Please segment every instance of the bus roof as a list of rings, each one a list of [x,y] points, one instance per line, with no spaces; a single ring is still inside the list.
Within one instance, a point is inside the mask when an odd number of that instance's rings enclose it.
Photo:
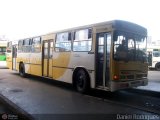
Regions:
[[[130,22],[122,20],[112,20],[110,21],[102,22],[93,24],[87,25],[76,27],[65,29],[52,32],[37,36],[29,37],[28,38],[32,38],[36,37],[43,36],[51,34],[55,34],[57,33],[71,31],[80,29],[89,28],[103,26],[109,25],[113,28],[111,29],[125,31],[127,32],[130,31],[137,34],[144,36],[147,36],[147,29],[137,24]],[[22,38],[24,39],[20,39],[18,40],[28,39],[26,38]]]
[[[137,34],[144,35],[142,36],[147,36],[147,29],[146,28],[141,26],[137,24],[126,21],[119,20],[115,20],[114,23],[115,27],[114,25],[115,29],[120,30],[125,30],[127,33],[127,31],[131,31]]]
[[[146,28],[134,23],[122,20],[113,20],[109,21],[103,22],[87,25],[82,26],[66,29],[53,32],[52,33],[52,34],[55,33],[69,31],[80,29],[93,27],[97,27],[107,25],[112,25],[111,27],[116,30],[127,31],[125,32],[130,31],[131,31],[137,34],[138,34],[142,35],[147,36],[147,30]],[[51,34],[50,32],[49,34]]]

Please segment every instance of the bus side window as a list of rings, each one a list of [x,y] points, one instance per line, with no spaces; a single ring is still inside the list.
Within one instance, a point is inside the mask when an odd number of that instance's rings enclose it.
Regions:
[[[55,51],[60,52],[72,51],[71,50],[71,41],[72,39],[71,32],[66,32],[62,33],[58,33],[56,37]]]
[[[91,50],[92,42],[92,29],[81,29],[83,30],[78,30],[74,32],[73,47],[73,51],[78,51],[76,52],[80,51],[84,51],[82,52],[86,51],[90,51]]]
[[[22,52],[23,40],[19,40],[18,45],[18,51],[21,52]]]
[[[30,40],[32,39],[25,39],[23,44],[24,44],[23,48],[24,46],[23,50],[24,48],[24,52],[30,52],[31,51]]]
[[[88,29],[88,39],[91,39],[92,37],[92,29]]]
[[[37,38],[33,38],[32,41],[32,52],[37,52],[35,53],[41,52],[41,37],[35,37]]]
[[[68,41],[71,41],[72,39],[72,34],[73,33],[69,32],[68,37]]]
[[[148,52],[148,65],[151,66],[152,66],[152,52]]]
[[[9,53],[11,53],[12,42],[8,42],[7,44],[7,48],[6,52]]]

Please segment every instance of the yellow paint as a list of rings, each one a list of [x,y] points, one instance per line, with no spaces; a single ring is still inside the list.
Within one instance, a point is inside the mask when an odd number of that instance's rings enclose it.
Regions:
[[[31,74],[39,76],[42,76],[42,66],[41,65],[37,65],[31,64],[33,65],[28,66],[31,67]]]
[[[6,56],[6,64],[9,69],[12,69],[12,54],[10,53],[9,52]]]
[[[58,80],[59,80],[59,77],[61,77],[67,69],[65,68],[61,68],[53,67],[53,79]]]
[[[52,59],[49,59],[49,67],[48,65],[49,69],[49,77],[52,77],[53,73],[52,75]]]
[[[147,70],[146,66],[147,68],[147,64],[142,64],[142,62],[129,62],[127,63],[120,63],[119,65],[119,69],[122,70],[130,70],[141,71],[146,72]]]
[[[33,64],[41,64],[41,59],[39,58],[33,57],[35,58],[30,58],[30,63]],[[29,63],[29,58],[28,61]]]
[[[133,61],[127,62],[122,62],[116,61],[112,61],[113,65],[112,63],[113,69],[113,71],[111,71],[112,75],[111,73],[112,78],[112,80],[114,75],[118,75],[118,77],[121,73],[120,72],[124,70],[129,71],[133,71],[133,73],[136,71],[147,73],[148,67],[147,68],[147,63],[143,63],[142,65],[142,62],[136,62],[138,61],[134,62],[136,61],[131,62]]]
[[[63,77],[64,72],[65,74],[66,69],[63,68],[67,68],[70,61],[70,54],[72,53],[68,52],[62,52],[61,54],[60,52],[58,58],[54,59],[53,60],[53,66],[56,66],[54,67],[53,68],[53,79],[59,79],[62,75]],[[56,68],[58,67],[64,67],[62,68]]]
[[[10,69],[12,69],[12,61],[6,61],[7,67]]]
[[[16,70],[19,71],[19,63],[16,63]]]
[[[48,64],[47,66],[48,59],[44,59],[43,62],[44,62],[43,65],[43,76],[47,76],[47,74]]]

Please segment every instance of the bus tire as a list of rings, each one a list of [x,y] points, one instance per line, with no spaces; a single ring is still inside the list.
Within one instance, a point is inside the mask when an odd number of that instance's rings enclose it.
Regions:
[[[19,68],[19,73],[21,77],[26,77],[25,68],[23,63],[20,63]]]
[[[87,73],[85,73],[87,72],[82,69],[79,69],[76,74],[75,80],[77,80],[75,82],[77,83],[75,84],[76,86],[77,91],[81,93],[86,93],[89,89],[90,84],[89,79],[89,77]]]
[[[155,69],[158,71],[160,71],[160,62],[155,65]]]

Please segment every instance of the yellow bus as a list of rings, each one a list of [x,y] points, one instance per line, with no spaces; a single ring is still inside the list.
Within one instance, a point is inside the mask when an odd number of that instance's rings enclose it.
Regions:
[[[83,93],[91,88],[104,90],[109,91],[117,91],[115,90],[130,88],[139,86],[143,86],[148,84],[147,74],[148,74],[148,66],[146,54],[146,45],[147,29],[141,26],[134,23],[129,22],[120,20],[114,20],[112,21],[105,22],[74,28],[68,29],[39,36],[22,39],[18,41],[18,47],[16,55],[16,62],[13,63],[20,75],[24,77],[27,74],[51,78],[51,79],[64,82],[73,84],[79,92]],[[122,41],[125,41],[123,46],[124,50],[119,49],[122,44]]]
[[[154,68],[158,71],[160,71],[160,51],[159,47],[155,46],[151,48],[147,48],[148,56],[148,67],[150,68]]]

